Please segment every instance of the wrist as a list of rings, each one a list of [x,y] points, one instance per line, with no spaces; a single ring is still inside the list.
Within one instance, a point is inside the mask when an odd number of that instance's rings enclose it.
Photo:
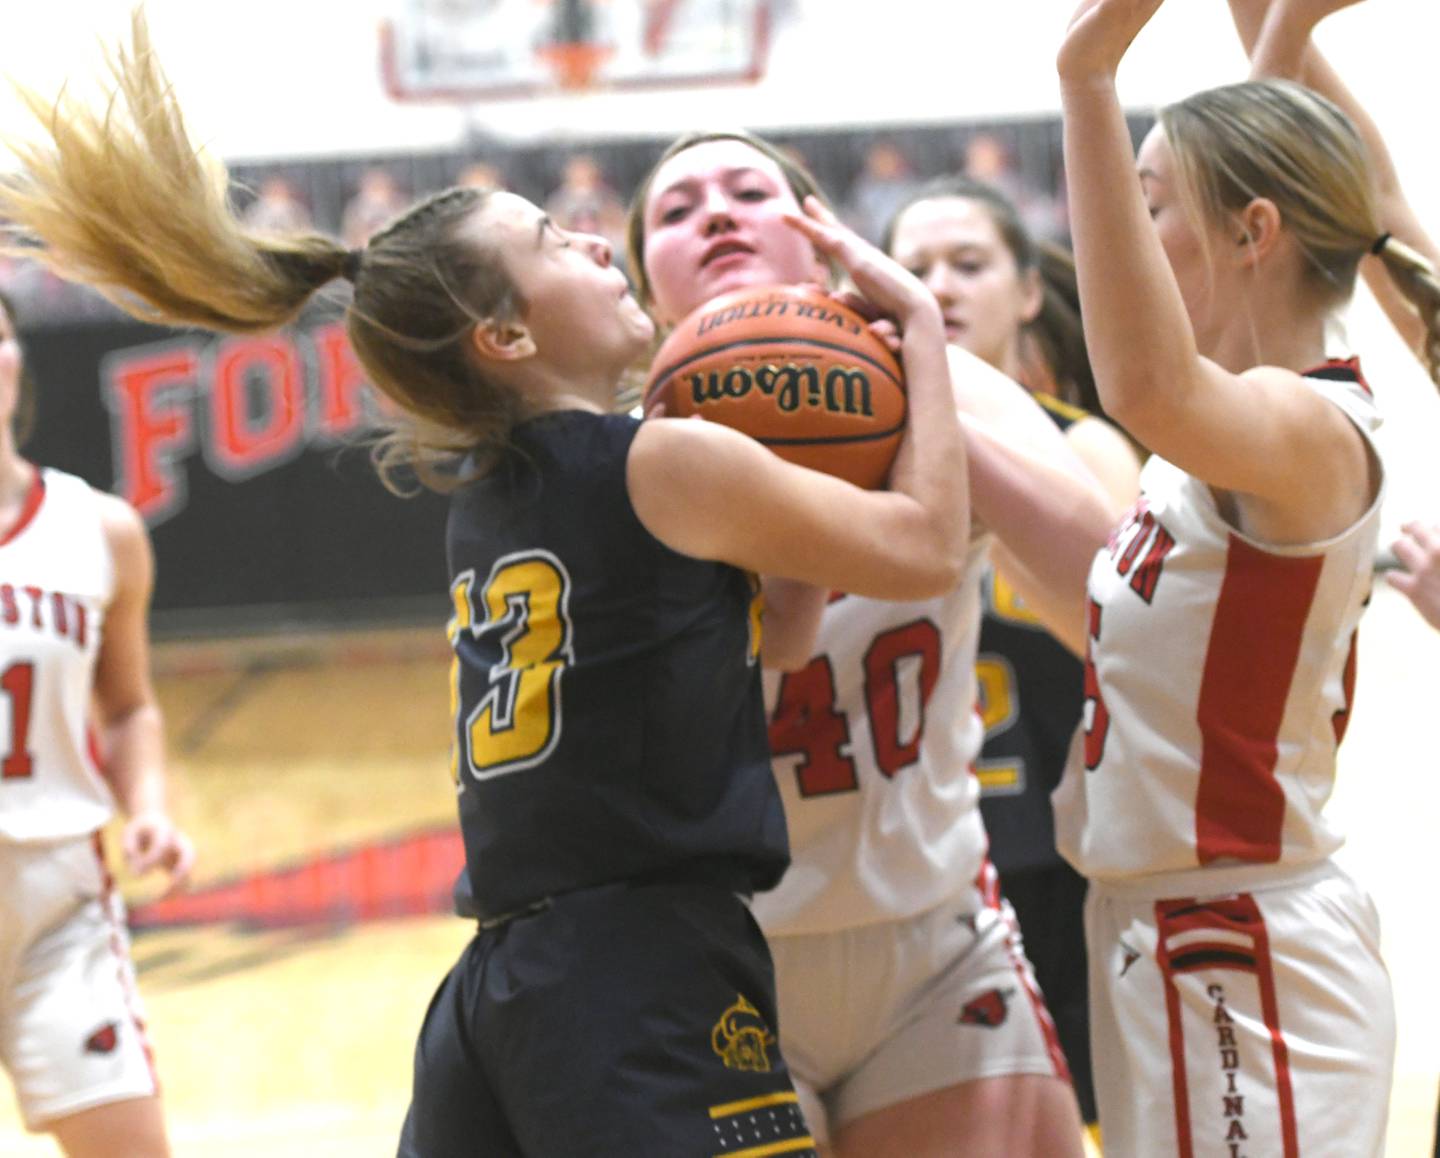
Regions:
[[[1062,103],[1080,102],[1097,97],[1108,98],[1116,98],[1116,70],[1101,70],[1078,73],[1060,72],[1060,91]]]

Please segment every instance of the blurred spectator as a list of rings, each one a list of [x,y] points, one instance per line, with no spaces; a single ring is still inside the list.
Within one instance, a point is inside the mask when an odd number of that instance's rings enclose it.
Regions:
[[[392,173],[383,167],[373,166],[362,171],[356,193],[345,206],[341,220],[341,237],[352,248],[363,246],[369,238],[405,208],[407,201]]]
[[[248,227],[262,232],[282,232],[308,229],[312,227],[311,215],[289,180],[279,174],[266,177],[261,184],[256,200],[242,212],[241,218]]]
[[[965,143],[963,167],[965,175],[999,190],[1016,206],[1026,227],[1039,239],[1063,241],[1069,233],[1062,201],[1054,194],[1042,190],[1040,182],[1022,172],[1015,162],[1010,149],[1002,138],[993,133],[981,131],[971,135]]]
[[[609,240],[617,256],[623,251],[625,208],[623,200],[608,183],[597,160],[588,153],[577,153],[568,158],[564,166],[561,183],[544,202],[544,210],[562,228],[597,234]]]
[[[902,151],[892,143],[880,141],[871,145],[865,154],[863,170],[850,187],[843,215],[852,228],[870,241],[878,243],[887,224],[904,204],[910,200],[919,187],[908,160]]]
[[[459,172],[455,181],[455,185],[489,189],[502,190],[507,188],[507,183],[503,173],[496,165],[482,161],[473,161],[465,165]]]

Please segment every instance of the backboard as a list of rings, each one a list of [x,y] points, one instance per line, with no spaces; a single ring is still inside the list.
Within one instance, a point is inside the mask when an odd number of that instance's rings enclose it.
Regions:
[[[754,81],[763,73],[770,29],[771,0],[392,0],[391,15],[381,30],[381,67],[388,93],[396,100],[472,102],[538,95],[563,87],[626,90]]]

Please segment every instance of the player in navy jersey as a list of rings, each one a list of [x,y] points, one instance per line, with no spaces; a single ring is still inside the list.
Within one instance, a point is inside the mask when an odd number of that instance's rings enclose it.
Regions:
[[[1071,574],[1077,587],[1111,520],[1096,486],[1022,387],[962,347],[947,350],[957,406],[967,424],[972,536],[962,577],[940,597],[922,600],[877,600],[823,592],[815,645],[773,681],[772,762],[791,830],[794,864],[779,887],[756,900],[755,913],[772,944],[782,1018],[781,1037],[811,1130],[830,1155],[909,1158],[960,1151],[1053,1156],[1081,1153],[1081,1131],[1060,1048],[988,866],[972,763],[983,732],[974,710],[980,583],[991,538],[1004,537],[1035,569]],[[738,131],[688,133],[671,144],[643,180],[632,203],[628,234],[632,271],[657,320],[671,325],[712,297],[747,285],[823,283],[829,273],[808,255],[775,245],[776,221],[793,199],[816,189],[807,171],[769,142]],[[1018,496],[1027,487],[1045,513],[1068,506],[1073,530],[1024,541],[1038,511]]]
[[[805,1154],[811,1146],[776,1038],[771,960],[745,897],[775,881],[788,861],[784,824],[766,753],[758,649],[806,650],[814,621],[773,622],[767,643],[753,574],[898,598],[931,595],[956,582],[968,529],[963,440],[951,401],[939,312],[922,285],[812,202],[773,223],[784,244],[846,268],[906,367],[910,420],[886,492],[868,492],[783,462],[748,437],[709,423],[612,415],[622,375],[654,336],[601,238],[561,230],[536,206],[510,193],[456,188],[425,200],[354,252],[321,235],[248,235],[226,207],[224,167],[198,162],[137,15],[134,48],[118,68],[122,94],[104,115],[65,103],[44,118],[54,149],[31,154],[20,180],[0,195],[0,210],[35,238],[46,261],[150,316],[225,330],[263,330],[283,323],[337,276],[354,283],[347,332],[371,380],[405,415],[377,455],[386,472],[406,463],[454,493],[447,537],[452,574],[456,777],[467,857],[465,900],[480,928],[432,1000],[417,1046],[413,1098],[399,1145],[402,1156]]]

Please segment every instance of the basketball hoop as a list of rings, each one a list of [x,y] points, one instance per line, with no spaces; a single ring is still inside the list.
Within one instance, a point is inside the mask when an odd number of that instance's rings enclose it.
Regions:
[[[591,41],[557,41],[542,46],[536,50],[537,57],[549,68],[559,88],[566,90],[579,90],[592,87],[599,69],[614,54],[611,46]]]

